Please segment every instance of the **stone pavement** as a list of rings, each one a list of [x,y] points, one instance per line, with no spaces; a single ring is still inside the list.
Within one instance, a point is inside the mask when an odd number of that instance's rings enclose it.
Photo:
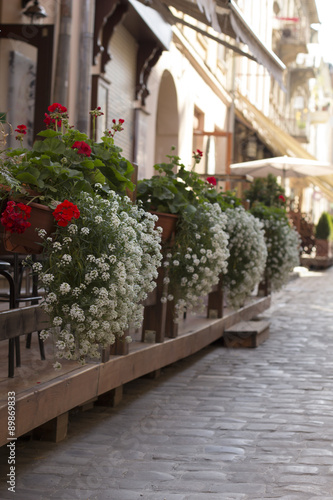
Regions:
[[[271,319],[270,339],[256,349],[229,350],[217,343],[190,357],[164,369],[159,380],[139,379],[126,386],[124,399],[117,408],[95,407],[89,411],[72,414],[68,439],[58,444],[28,441],[17,441],[16,457],[17,461],[16,493],[7,492],[4,482],[0,485],[0,499],[31,500],[63,499],[106,500],[253,500],[266,499],[295,500],[333,499],[333,267],[323,272],[308,272],[288,284],[283,291],[273,295],[271,307],[263,316]],[[3,447],[1,451],[1,480],[6,481],[8,451]]]

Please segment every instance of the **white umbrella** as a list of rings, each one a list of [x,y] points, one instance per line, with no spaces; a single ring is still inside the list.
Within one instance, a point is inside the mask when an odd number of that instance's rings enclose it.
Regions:
[[[231,174],[249,175],[256,177],[265,177],[269,174],[282,177],[284,179],[287,177],[312,177],[329,175],[333,174],[333,165],[327,163],[314,160],[286,156],[276,157],[240,163],[231,164]]]

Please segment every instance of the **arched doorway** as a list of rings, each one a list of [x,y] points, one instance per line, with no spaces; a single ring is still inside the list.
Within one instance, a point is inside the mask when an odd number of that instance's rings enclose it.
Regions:
[[[179,125],[178,108],[177,93],[173,78],[169,71],[165,70],[162,76],[160,86],[158,100],[156,123],[155,161],[155,163],[160,163],[166,160],[166,155],[170,154],[172,145],[176,148],[174,153],[178,155],[178,133]]]

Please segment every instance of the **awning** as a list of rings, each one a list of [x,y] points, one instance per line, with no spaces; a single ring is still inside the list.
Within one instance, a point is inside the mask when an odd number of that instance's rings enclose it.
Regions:
[[[283,155],[312,159],[317,159],[302,147],[300,143],[268,118],[245,97],[238,90],[235,95],[235,115],[240,117],[244,121],[248,123],[250,128],[256,131],[261,140],[272,150],[275,156],[285,156]]]
[[[287,68],[284,64],[276,55],[273,51],[266,47],[264,43],[260,40],[243,17],[239,9],[233,0],[148,0],[148,5],[158,10],[165,19],[171,24],[181,23],[205,34],[201,29],[196,26],[175,15],[170,11],[169,7],[172,7],[181,12],[211,27],[217,32],[214,38],[217,42],[227,46],[236,52],[261,64],[266,68],[283,88],[283,71]],[[219,38],[219,32],[232,38],[236,41],[247,45],[249,52],[237,46],[226,43],[223,39]]]
[[[312,160],[316,160],[316,158],[303,148],[301,144],[267,117],[259,110],[244,96],[236,91],[235,100],[235,115],[240,117],[243,122],[248,123],[249,127],[253,129],[264,143],[278,156],[285,156],[297,157]],[[326,176],[314,177],[310,176],[306,178],[315,185],[319,187],[328,200],[333,201],[333,175]]]
[[[159,46],[164,50],[169,50],[172,37],[172,29],[169,23],[166,22],[156,10],[145,6],[137,0],[128,0],[131,6],[128,11],[123,21],[124,25],[136,39],[136,40],[141,41],[154,39]]]

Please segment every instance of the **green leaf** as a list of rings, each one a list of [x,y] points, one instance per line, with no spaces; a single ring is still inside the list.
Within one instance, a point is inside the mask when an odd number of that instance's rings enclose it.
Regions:
[[[103,185],[105,182],[105,176],[98,170],[92,174],[91,177],[91,182],[94,184],[99,183]]]
[[[36,178],[38,178],[40,176],[40,172],[38,168],[32,166],[28,166],[26,169],[26,172],[29,173]]]
[[[73,178],[83,178],[83,173],[81,171],[74,169],[68,169],[67,173],[68,177]]]
[[[36,177],[31,174],[27,172],[22,173],[18,174],[17,174],[16,178],[23,183],[35,185],[38,185],[38,181]]]
[[[184,210],[185,213],[190,214],[194,214],[197,210],[197,209],[194,205],[190,204],[188,204]]]
[[[94,162],[93,161],[95,167],[99,167],[104,166],[106,165],[99,159],[95,159]]]
[[[87,160],[84,160],[80,162],[82,167],[89,169],[93,169],[94,167],[94,162],[91,160],[85,159]]]
[[[41,131],[36,135],[38,135],[42,137],[46,137],[50,138],[51,137],[55,137],[61,135],[61,132],[50,129],[45,129],[47,130]]]
[[[62,141],[55,137],[51,137],[53,138],[48,138],[43,141],[36,141],[33,146],[33,150],[39,152],[50,152],[56,154],[64,154],[66,150],[66,146],[65,145]]]
[[[160,200],[170,200],[174,199],[174,193],[173,193],[167,188],[163,186],[155,186],[153,190],[153,194],[154,198],[158,198]]]

